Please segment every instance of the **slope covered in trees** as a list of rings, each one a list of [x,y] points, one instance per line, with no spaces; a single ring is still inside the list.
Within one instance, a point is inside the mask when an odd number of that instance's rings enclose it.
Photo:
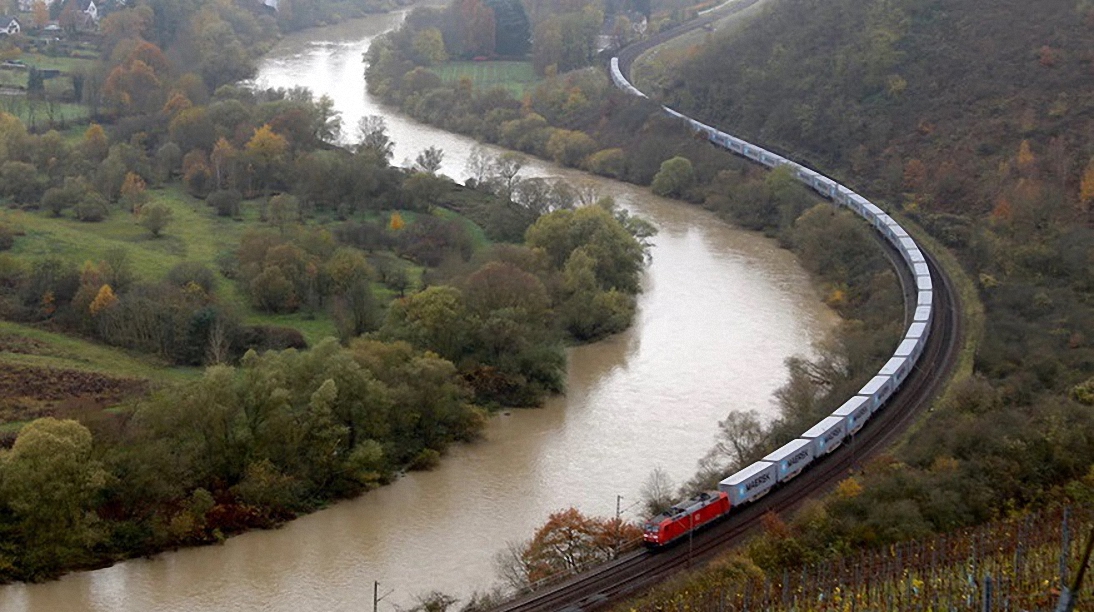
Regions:
[[[1074,497],[1074,482],[1089,475],[1094,461],[1094,310],[1091,299],[1094,282],[1094,141],[1094,97],[1090,92],[1094,14],[1089,3],[921,0],[776,0],[747,24],[690,51],[655,77],[654,92],[682,112],[780,151],[835,176],[888,209],[912,219],[953,252],[973,279],[986,311],[971,375],[958,382],[906,442],[840,488],[838,493],[792,524],[793,537],[768,545],[796,551],[767,557],[765,570],[778,572],[856,546],[895,542],[983,522],[1018,509]],[[724,422],[723,442],[711,461],[748,461],[772,447],[771,435],[739,415]],[[781,399],[814,395],[813,371],[827,367],[822,360],[791,380]]]

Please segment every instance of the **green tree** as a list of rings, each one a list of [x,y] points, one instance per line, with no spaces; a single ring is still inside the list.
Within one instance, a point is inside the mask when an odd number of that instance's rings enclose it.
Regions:
[[[681,156],[677,156],[662,162],[660,169],[654,177],[651,188],[655,194],[663,196],[683,196],[694,183],[695,175],[691,161]]]
[[[447,61],[448,57],[445,49],[444,42],[441,32],[436,28],[427,28],[420,31],[415,37],[413,46],[418,58],[422,65],[428,66]]]
[[[54,570],[86,559],[89,547],[95,542],[93,502],[96,493],[104,484],[106,475],[92,454],[93,439],[89,429],[75,421],[49,417],[33,421],[22,428],[10,450],[0,452],[0,497],[19,522],[21,539],[26,542],[28,574],[42,576]]]
[[[526,234],[526,242],[530,247],[543,249],[552,265],[557,269],[563,269],[573,253],[580,248],[591,260],[596,284],[601,289],[617,289],[626,293],[636,293],[639,288],[639,278],[645,259],[642,247],[611,213],[599,206],[590,206],[572,210],[559,210],[543,216],[530,227]]]
[[[172,219],[173,215],[171,208],[166,205],[159,203],[155,203],[143,207],[139,218],[139,224],[150,232],[154,238],[159,238],[162,234],[163,230],[168,226]]]

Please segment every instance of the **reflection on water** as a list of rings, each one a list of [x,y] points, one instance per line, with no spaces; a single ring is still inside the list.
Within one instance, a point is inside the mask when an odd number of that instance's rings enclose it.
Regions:
[[[436,471],[411,474],[387,487],[292,522],[279,530],[243,534],[220,546],[179,551],[72,575],[48,584],[0,587],[0,610],[21,612],[318,611],[357,611],[370,608],[375,580],[387,596],[379,607],[386,610],[413,605],[415,596],[435,589],[459,596],[494,583],[493,555],[510,541],[525,539],[553,511],[573,505],[586,512],[611,515],[618,495],[624,496],[624,507],[636,502],[643,480],[660,465],[678,482],[685,480],[713,441],[717,422],[732,410],[753,409],[772,414],[771,392],[784,380],[784,358],[804,352],[832,322],[792,258],[769,241],[725,226],[703,210],[650,196],[643,190],[533,161],[525,173],[595,181],[598,189],[658,226],[635,327],[606,341],[570,350],[566,397],[553,398],[543,409],[514,411],[491,420],[482,442],[453,448]],[[287,38],[262,65],[257,81],[266,86],[305,86],[332,96],[350,128],[364,115],[385,113],[398,160],[410,159],[429,145],[445,149],[444,173],[461,177],[473,141],[414,123],[382,108],[364,92],[361,57],[372,36],[390,27],[400,16],[381,16]]]

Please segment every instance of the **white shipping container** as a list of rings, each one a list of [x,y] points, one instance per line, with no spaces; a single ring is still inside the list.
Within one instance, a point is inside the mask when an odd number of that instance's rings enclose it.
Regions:
[[[819,422],[803,434],[801,438],[812,440],[814,447],[814,456],[818,457],[833,451],[841,444],[848,431],[847,417],[829,416]]]
[[[839,408],[830,415],[832,416],[846,419],[848,433],[852,434],[858,431],[866,422],[872,412],[872,408],[869,403],[868,398],[857,395],[848,400]]]
[[[871,412],[877,411],[893,392],[895,386],[895,382],[893,376],[887,375],[877,375],[870,380],[864,387],[860,389],[858,395],[867,397]]]
[[[927,323],[931,320],[932,308],[930,305],[925,305],[921,306],[917,306],[914,314],[913,321]]]
[[[774,463],[759,461],[719,482],[719,489],[728,495],[733,506],[753,501],[767,493],[777,482],[777,467]]]
[[[777,478],[778,482],[784,482],[794,477],[814,459],[811,441],[799,438],[788,443],[763,458],[763,461],[768,461],[778,465]]]

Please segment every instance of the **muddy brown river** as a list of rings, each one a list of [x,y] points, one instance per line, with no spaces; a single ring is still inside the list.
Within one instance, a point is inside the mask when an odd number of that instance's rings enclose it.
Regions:
[[[374,581],[380,582],[381,611],[412,607],[417,596],[435,589],[461,598],[497,582],[493,558],[509,541],[526,540],[551,512],[573,505],[590,514],[613,515],[620,494],[625,518],[637,519],[635,504],[644,480],[658,466],[679,483],[695,471],[697,461],[714,442],[717,423],[731,411],[755,409],[768,416],[774,412],[772,393],[785,379],[784,358],[805,352],[836,321],[791,255],[760,236],[735,229],[694,207],[657,198],[643,189],[532,161],[525,176],[561,176],[594,183],[598,189],[658,226],[636,322],[630,331],[599,343],[570,350],[566,396],[553,399],[542,409],[514,411],[492,419],[482,442],[453,448],[434,471],[410,474],[390,486],[299,519],[277,530],[246,533],[217,546],[171,552],[72,575],[47,584],[0,586],[0,610],[7,612],[306,612],[371,610]],[[256,82],[267,87],[304,86],[332,96],[350,134],[363,114],[385,114],[397,163],[432,145],[445,150],[444,173],[460,178],[474,141],[413,122],[384,108],[365,93],[361,57],[373,37],[397,24],[402,15],[385,15],[314,30],[285,39],[263,62]]]

